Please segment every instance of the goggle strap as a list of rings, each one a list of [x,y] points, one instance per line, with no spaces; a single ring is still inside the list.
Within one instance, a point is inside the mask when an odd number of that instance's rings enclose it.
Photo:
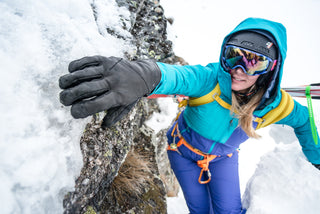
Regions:
[[[271,70],[272,72],[277,63],[277,60],[274,60]]]

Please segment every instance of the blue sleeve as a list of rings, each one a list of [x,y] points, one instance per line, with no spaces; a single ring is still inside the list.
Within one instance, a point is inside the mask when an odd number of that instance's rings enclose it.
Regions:
[[[217,72],[212,68],[199,65],[189,66],[190,65],[183,66],[177,65],[173,65],[162,63],[157,63],[160,69],[162,74],[160,83],[158,85],[155,89],[152,94],[177,94],[184,95],[192,97],[199,97],[204,95],[210,92],[217,83]]]
[[[302,147],[302,150],[305,155],[310,162],[316,164],[320,164],[320,144],[316,145],[313,139],[310,123],[308,111],[307,107],[303,106],[299,103],[295,101],[294,102],[294,108],[290,114],[286,117],[275,124],[283,124],[288,125],[294,128],[294,131]],[[319,134],[318,136],[318,140],[320,143],[319,138]]]

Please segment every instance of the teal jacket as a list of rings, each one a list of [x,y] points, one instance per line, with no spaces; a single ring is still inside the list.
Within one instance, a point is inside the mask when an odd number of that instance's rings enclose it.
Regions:
[[[221,56],[219,62],[211,63],[206,66],[197,65],[189,66],[172,65],[161,63],[157,63],[161,71],[162,75],[161,81],[153,92],[153,94],[182,94],[191,97],[200,97],[210,92],[219,83],[221,91],[221,98],[230,104],[231,102],[231,78],[229,73],[224,71],[221,65]],[[195,107],[186,107],[183,116],[186,123],[190,128],[202,136],[206,138],[222,144],[226,142],[238,126],[238,120],[231,115],[229,110],[220,106],[217,102],[212,102],[207,104]],[[241,23],[228,35],[224,39],[221,49],[222,50],[226,41],[234,33],[243,30],[263,30],[268,31],[273,35],[280,50],[280,55],[278,59],[278,65],[274,73],[273,80],[265,94],[259,106],[254,112],[255,116],[261,117],[279,105],[281,98],[280,86],[283,70],[283,64],[286,57],[287,47],[286,29],[282,24],[259,18],[248,18]],[[293,111],[286,117],[276,123],[283,124],[293,127],[301,145],[304,153],[310,162],[316,164],[320,164],[320,149],[315,144],[312,135],[307,108],[295,101]]]

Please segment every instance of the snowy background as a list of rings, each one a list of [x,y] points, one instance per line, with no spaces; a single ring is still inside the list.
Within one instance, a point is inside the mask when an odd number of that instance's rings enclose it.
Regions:
[[[62,213],[62,200],[65,193],[73,189],[75,179],[79,174],[82,164],[79,140],[87,120],[75,120],[70,116],[69,109],[61,106],[58,100],[58,78],[67,72],[68,63],[72,60],[88,55],[94,54],[123,56],[124,51],[135,51],[133,47],[127,42],[108,35],[104,26],[113,26],[116,31],[129,41],[131,36],[120,27],[120,14],[124,17],[129,17],[129,12],[123,8],[118,8],[113,0],[0,0],[0,62],[1,68],[0,89],[0,122],[0,201],[1,213]],[[183,57],[191,64],[205,64],[218,60],[221,42],[224,36],[228,33],[241,21],[250,16],[266,18],[281,22],[287,27],[288,37],[288,53],[282,85],[284,87],[319,82],[318,62],[320,45],[319,41],[320,1],[316,0],[294,1],[258,1],[254,2],[246,0],[241,1],[185,0],[161,0],[166,16],[175,18],[174,25],[169,28],[169,36],[174,42],[176,54]],[[291,129],[278,127],[261,129],[262,140],[250,140],[241,146],[240,161],[240,180],[244,206],[249,207],[248,214],[299,214],[303,213],[316,214],[320,209],[320,172],[307,162]],[[181,193],[179,198],[168,198],[168,210],[169,214],[188,213]],[[162,127],[170,124],[165,120],[175,114],[176,106],[169,100],[160,100],[164,110],[160,120]],[[320,123],[319,102],[313,102],[318,128]],[[90,5],[94,1],[98,7],[97,23],[94,19]],[[151,126],[160,127],[157,123],[150,121]],[[303,98],[300,103],[306,104]]]

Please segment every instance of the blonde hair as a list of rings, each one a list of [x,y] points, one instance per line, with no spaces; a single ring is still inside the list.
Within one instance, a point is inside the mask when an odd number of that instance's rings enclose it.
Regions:
[[[232,97],[231,114],[238,118],[239,120],[239,125],[249,137],[255,138],[257,139],[261,137],[261,136],[256,133],[252,125],[253,115],[253,111],[256,109],[260,102],[265,90],[261,89],[258,92],[250,98],[249,102],[245,103],[246,104],[241,105],[241,98],[238,96],[233,92],[232,93]]]

